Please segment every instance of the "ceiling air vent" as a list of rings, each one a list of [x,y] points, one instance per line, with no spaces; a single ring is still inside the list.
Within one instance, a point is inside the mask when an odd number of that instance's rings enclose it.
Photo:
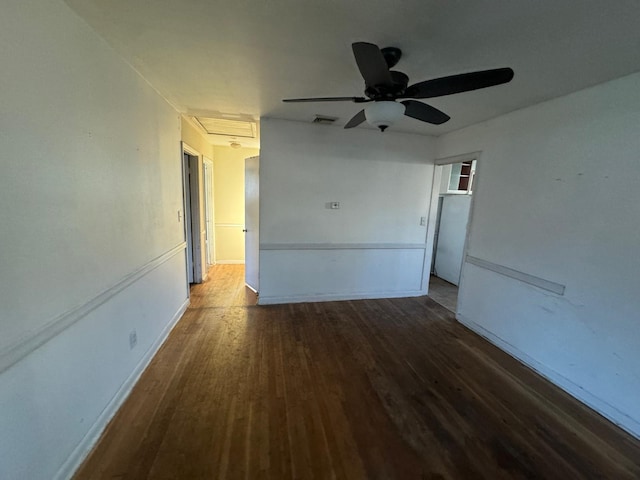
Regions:
[[[313,121],[313,123],[324,124],[330,124],[334,123],[337,119],[336,117],[330,117],[326,116],[316,115]]]
[[[220,118],[194,117],[195,119],[208,134],[222,135],[235,137],[256,138],[256,123],[251,121],[226,119]]]

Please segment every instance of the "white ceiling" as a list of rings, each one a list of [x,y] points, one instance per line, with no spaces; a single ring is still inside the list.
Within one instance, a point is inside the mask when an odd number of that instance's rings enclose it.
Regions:
[[[362,96],[364,86],[351,52],[351,42],[362,41],[401,48],[405,54],[395,69],[408,73],[412,83],[451,74],[507,66],[514,69],[515,77],[511,84],[430,100],[430,104],[448,113],[453,118],[442,126],[432,126],[406,117],[392,130],[437,135],[640,70],[640,0],[623,0],[299,0],[66,0],[69,5],[119,51],[162,94],[183,113],[217,117],[258,119],[263,116],[311,122],[316,113],[340,118],[335,125],[343,126],[362,106],[350,103],[282,104],[282,98],[314,96]]]

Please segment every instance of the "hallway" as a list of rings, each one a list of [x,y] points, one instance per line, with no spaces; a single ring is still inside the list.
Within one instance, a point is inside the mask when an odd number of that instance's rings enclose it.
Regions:
[[[427,297],[398,299],[297,304],[259,307],[254,294],[244,286],[242,265],[213,266],[207,282],[192,288],[191,305],[75,477],[79,479],[231,479],[240,478],[396,479],[640,478],[640,443],[453,320],[451,313]]]

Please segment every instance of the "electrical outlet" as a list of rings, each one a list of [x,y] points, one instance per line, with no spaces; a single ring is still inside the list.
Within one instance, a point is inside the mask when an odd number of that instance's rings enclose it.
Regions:
[[[427,217],[424,216],[420,217],[420,226],[426,226],[426,218]]]
[[[330,202],[330,205],[331,209],[339,209],[340,207],[340,202]]]
[[[131,331],[129,335],[129,339],[130,349],[133,349],[137,344],[137,333],[135,329]]]

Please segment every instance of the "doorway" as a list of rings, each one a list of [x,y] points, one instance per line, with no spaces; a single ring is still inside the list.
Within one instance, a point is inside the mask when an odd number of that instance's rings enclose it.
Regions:
[[[183,142],[182,147],[184,222],[186,249],[187,276],[189,284],[200,283],[204,280],[206,261],[205,257],[206,229],[204,220],[203,195],[201,168],[201,155]]]
[[[210,267],[215,264],[215,235],[214,231],[215,227],[214,214],[214,195],[213,191],[214,179],[214,170],[213,161],[205,156],[203,161],[204,181],[204,197],[205,229],[205,254],[206,266],[205,271],[208,272]]]
[[[432,201],[436,206],[432,257],[429,287],[429,296],[446,308],[455,313],[457,312],[458,297],[461,281],[469,227],[476,167],[477,153],[437,160]]]

